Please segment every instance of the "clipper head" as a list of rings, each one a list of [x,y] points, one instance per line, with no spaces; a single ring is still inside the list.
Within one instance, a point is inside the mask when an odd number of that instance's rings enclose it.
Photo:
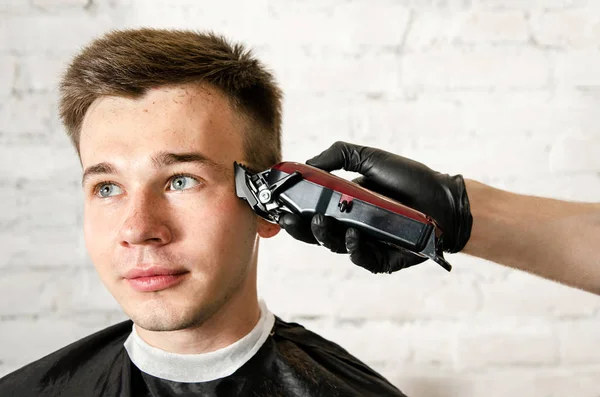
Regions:
[[[239,198],[244,199],[257,214],[269,221],[275,221],[267,211],[264,205],[258,200],[258,190],[252,179],[256,174],[248,168],[241,164],[234,162],[234,174],[236,193]]]
[[[239,198],[246,200],[255,213],[267,220],[274,223],[278,223],[279,215],[286,209],[278,199],[279,194],[303,178],[299,172],[295,172],[277,181],[270,181],[271,168],[257,173],[234,161],[234,172],[236,189],[236,193]]]

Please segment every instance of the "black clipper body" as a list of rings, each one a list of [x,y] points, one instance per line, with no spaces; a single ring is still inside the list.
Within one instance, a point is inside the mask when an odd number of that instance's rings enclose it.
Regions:
[[[248,203],[257,214],[271,222],[277,222],[281,213],[288,212],[297,214],[309,221],[316,212],[335,218],[347,226],[356,228],[387,244],[406,249],[420,256],[433,260],[447,270],[451,271],[451,265],[444,259],[441,241],[443,234],[433,219],[415,210],[379,194],[368,190],[355,183],[309,165],[292,162],[282,162],[263,172],[254,173],[238,163],[234,163],[235,179],[237,195]]]

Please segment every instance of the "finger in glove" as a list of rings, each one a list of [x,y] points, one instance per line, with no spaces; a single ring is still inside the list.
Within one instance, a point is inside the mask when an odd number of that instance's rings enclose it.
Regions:
[[[345,242],[346,227],[334,218],[318,213],[313,216],[311,223],[311,229],[314,236],[320,244],[329,249],[335,253],[347,253]]]
[[[306,243],[313,244],[320,244],[315,238],[311,229],[311,225],[310,221],[306,220],[295,214],[289,213],[284,213],[279,218],[278,223],[289,235],[298,240]]]
[[[419,256],[407,250],[389,246],[370,237],[353,228],[348,228],[345,237],[346,248],[352,262],[357,265],[373,273],[391,273],[423,262],[427,259]]]

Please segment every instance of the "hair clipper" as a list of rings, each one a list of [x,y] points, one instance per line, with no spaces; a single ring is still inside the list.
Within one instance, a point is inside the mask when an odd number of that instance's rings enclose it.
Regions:
[[[280,215],[286,212],[294,213],[310,221],[314,214],[319,213],[332,217],[348,227],[353,227],[389,245],[406,249],[419,256],[433,260],[449,272],[452,266],[443,258],[442,241],[443,233],[434,220],[422,213],[379,194],[366,189],[355,183],[309,165],[295,162],[282,162],[263,172],[254,172],[234,161],[235,184],[238,197],[245,199],[256,214],[271,222],[277,222]]]

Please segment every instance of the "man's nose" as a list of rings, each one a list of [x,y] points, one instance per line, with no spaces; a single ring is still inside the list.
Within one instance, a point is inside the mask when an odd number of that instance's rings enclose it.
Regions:
[[[121,227],[120,232],[120,240],[122,245],[133,245],[148,244],[161,245],[169,243],[172,237],[166,214],[168,210],[166,207],[166,200],[151,192],[139,193],[131,199],[124,222]]]

